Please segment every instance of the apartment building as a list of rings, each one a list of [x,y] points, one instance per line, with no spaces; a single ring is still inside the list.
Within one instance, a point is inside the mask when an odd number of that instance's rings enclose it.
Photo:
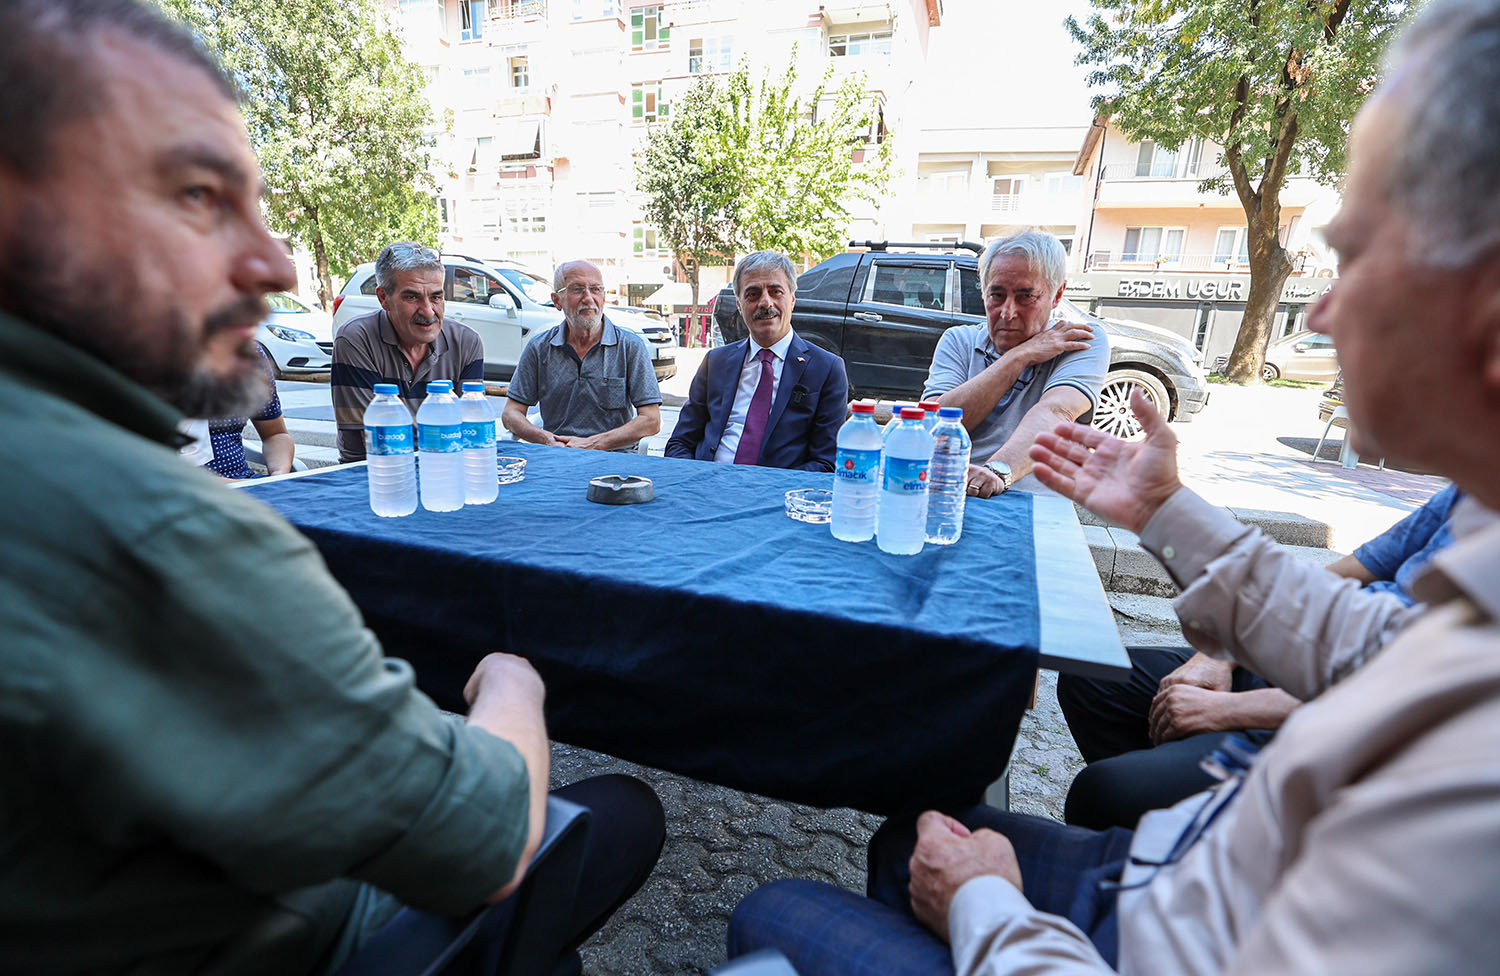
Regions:
[[[1101,315],[1134,319],[1168,328],[1191,340],[1210,363],[1229,352],[1240,323],[1249,286],[1249,261],[1244,211],[1232,189],[1223,194],[1200,192],[1200,182],[1224,172],[1216,144],[1195,140],[1173,151],[1149,141],[1134,142],[1105,119],[1095,119],[1077,148],[1071,172],[1082,181],[1087,213],[1078,230],[1068,294]],[[1292,174],[1281,189],[1281,241],[1294,261],[1273,329],[1273,338],[1304,328],[1307,310],[1329,288],[1336,266],[1318,233],[1337,211],[1338,192],[1308,177]]]
[[[545,273],[558,261],[581,256],[597,263],[618,300],[640,302],[680,276],[669,250],[640,216],[633,161],[651,123],[670,118],[672,102],[704,75],[726,75],[745,60],[754,76],[779,75],[796,58],[799,85],[809,92],[831,68],[834,84],[852,72],[865,77],[879,120],[866,138],[876,141],[905,126],[905,94],[925,61],[929,31],[941,21],[941,0],[835,0],[656,0],[385,0],[397,12],[408,55],[424,68],[437,123],[428,136],[435,154],[442,246],[483,259],[509,259]],[[850,236],[885,236],[885,214],[872,205],[855,215]],[[705,292],[723,275],[704,268]]]
[[[928,242],[985,241],[1025,227],[1041,229],[1057,235],[1071,256],[1077,254],[1079,227],[1089,216],[1082,177],[1073,173],[1077,149],[1088,127],[1084,124],[1022,124],[1003,126],[958,125],[923,129],[918,134],[915,192],[902,199],[903,239]]]

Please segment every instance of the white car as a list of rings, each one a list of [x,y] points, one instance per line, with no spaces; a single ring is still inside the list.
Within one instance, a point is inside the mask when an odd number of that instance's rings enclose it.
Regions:
[[[445,255],[444,316],[474,329],[482,340],[485,356],[484,379],[503,382],[511,380],[522,349],[532,336],[562,321],[561,313],[551,302],[551,282],[518,267],[497,267],[463,256]],[[639,335],[649,349],[658,381],[676,375],[676,346],[670,326],[659,318],[635,308],[608,306],[604,314],[616,327]],[[334,302],[333,328],[335,332],[352,319],[379,309],[374,262],[358,266]]]
[[[331,370],[333,339],[333,322],[327,314],[306,304],[288,293],[274,293],[265,296],[272,313],[258,327],[257,339],[272,361],[278,377]]]

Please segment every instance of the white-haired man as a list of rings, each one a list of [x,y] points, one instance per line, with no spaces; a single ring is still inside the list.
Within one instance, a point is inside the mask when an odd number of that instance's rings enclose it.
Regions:
[[[617,329],[604,315],[605,291],[601,271],[590,262],[578,260],[559,265],[554,272],[553,304],[563,312],[564,321],[534,337],[524,348],[507,392],[502,422],[517,438],[535,443],[601,450],[629,451],[660,430],[662,400],[647,347],[636,335]],[[531,406],[539,406],[541,425],[531,423],[526,413]]]
[[[964,410],[964,423],[973,438],[968,493],[985,498],[1005,491],[1030,472],[1032,464],[1026,453],[1039,433],[1090,414],[1096,405],[1110,358],[1107,338],[1087,324],[1061,323],[1049,328],[1051,314],[1064,295],[1066,255],[1060,242],[1050,234],[1030,231],[993,241],[980,256],[978,270],[986,323],[951,327],[939,338],[922,398]]]
[[[1337,342],[1356,449],[1441,471],[1470,496],[1454,509],[1451,543],[1413,583],[1418,608],[1305,564],[1179,484],[1174,435],[1142,396],[1133,404],[1148,436],[1128,446],[1082,425],[1060,425],[1031,448],[1038,480],[1139,535],[1184,589],[1175,605],[1187,637],[1201,651],[1241,663],[1306,701],[1259,754],[1228,742],[1215,759],[1226,780],[1214,790],[1144,816],[1137,829],[1096,832],[979,807],[954,818],[930,810],[917,821],[914,850],[908,823],[884,826],[871,848],[871,883],[884,905],[795,883],[750,896],[731,922],[731,949],[742,952],[771,941],[790,949],[800,973],[863,972],[850,947],[882,973],[1075,973],[1119,971],[1138,974],[1281,973],[1490,973],[1500,955],[1500,900],[1494,896],[1500,846],[1500,513],[1500,246],[1500,0],[1437,0],[1419,16],[1399,46],[1390,75],[1362,109],[1353,127],[1343,208],[1326,232],[1341,261],[1341,278],[1315,310],[1309,325]]]

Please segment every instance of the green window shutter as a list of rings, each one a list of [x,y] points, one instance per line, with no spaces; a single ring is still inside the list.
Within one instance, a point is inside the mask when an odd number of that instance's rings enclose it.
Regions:
[[[670,28],[665,26],[661,26],[658,31],[658,39],[662,45],[666,45],[669,42]]]
[[[637,11],[632,13],[631,17],[632,37],[632,44],[634,48],[641,48],[644,43],[644,17],[642,12]]]
[[[637,87],[632,90],[632,118],[639,120],[644,118],[644,93],[641,88]]]
[[[634,228],[633,237],[633,253],[641,255],[644,251],[644,229],[638,226]]]
[[[665,101],[658,95],[658,117],[663,119],[667,118],[669,111],[669,103]]]

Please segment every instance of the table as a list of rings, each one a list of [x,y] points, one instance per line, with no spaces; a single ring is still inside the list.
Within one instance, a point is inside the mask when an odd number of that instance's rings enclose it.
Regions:
[[[354,465],[250,485],[248,492],[278,509],[316,544],[390,654],[412,661],[422,688],[447,708],[461,707],[460,691],[478,657],[496,648],[528,657],[547,682],[549,730],[555,739],[714,782],[798,802],[892,813],[945,803],[973,802],[1005,769],[1038,662],[1101,676],[1129,667],[1071,505],[1060,499],[1014,493],[969,505],[961,542],[903,558],[833,540],[826,527],[790,521],[781,510],[786,489],[829,485],[831,475],[506,443],[505,452],[528,458],[526,481],[503,487],[494,505],[381,520],[368,510],[365,473]],[[583,500],[588,479],[603,474],[646,475],[656,484],[657,501],[641,506],[601,506]]]

